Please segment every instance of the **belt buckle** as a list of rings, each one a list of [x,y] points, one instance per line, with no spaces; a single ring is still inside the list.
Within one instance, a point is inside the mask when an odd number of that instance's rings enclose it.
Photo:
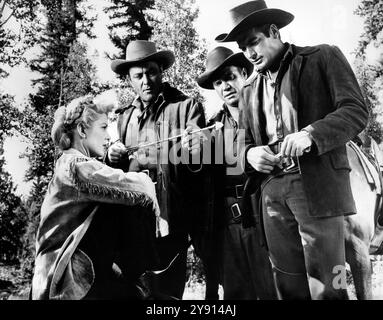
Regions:
[[[239,207],[238,203],[233,204],[230,208],[232,213],[232,217],[235,219],[240,217],[241,215],[241,211]]]
[[[294,160],[293,158],[289,158],[289,160],[292,162],[283,169],[283,172],[287,173],[293,170],[294,168],[295,170],[296,165]]]
[[[243,189],[243,185],[235,185],[235,189],[236,197],[237,199],[241,199],[242,198],[243,190],[242,191],[240,196],[239,194],[240,190],[239,189],[241,186]]]

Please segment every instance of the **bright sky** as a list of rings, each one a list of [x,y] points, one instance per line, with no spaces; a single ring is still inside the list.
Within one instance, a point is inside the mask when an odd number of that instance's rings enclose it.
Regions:
[[[354,0],[266,0],[268,7],[286,10],[293,14],[295,18],[291,24],[281,30],[283,40],[302,46],[326,43],[339,46],[352,65],[354,59],[351,53],[355,50],[362,31],[362,20],[353,14],[360,1]],[[218,34],[227,31],[228,10],[233,7],[244,2],[240,0],[195,0],[200,9],[200,16],[197,22],[196,27],[201,37],[207,40],[209,51],[219,44],[213,40]],[[105,59],[104,50],[111,51],[111,45],[107,35],[106,22],[106,16],[102,11],[104,1],[89,0],[94,6],[98,13],[98,20],[95,25],[95,32],[99,37],[89,43],[91,56],[97,66],[100,79],[107,80],[115,79],[114,75],[110,68],[110,63]],[[12,173],[15,181],[19,186],[18,193],[26,193],[29,187],[22,181],[26,164],[25,160],[18,159],[18,154],[25,149],[25,144],[16,139],[7,141],[5,154],[8,165],[7,169]],[[3,90],[13,95],[18,103],[22,103],[31,91],[30,82],[34,75],[21,68],[15,68],[6,82],[0,84]],[[206,106],[209,115],[222,104],[217,98],[214,91],[202,90],[206,98]],[[226,45],[234,50],[239,51],[235,43]]]

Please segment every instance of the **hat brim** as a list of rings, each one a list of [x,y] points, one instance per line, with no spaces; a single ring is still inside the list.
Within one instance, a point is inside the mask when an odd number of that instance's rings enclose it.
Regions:
[[[259,26],[271,23],[276,25],[280,29],[284,27],[293,21],[294,17],[292,14],[283,10],[271,8],[267,8],[254,12],[250,14],[246,17],[236,26],[228,33],[221,34],[214,39],[218,42],[227,42],[236,41],[241,33],[246,29],[252,26]]]
[[[129,60],[117,59],[111,62],[111,70],[118,74],[128,74],[129,68],[133,65],[137,65],[137,64],[149,61],[153,61],[158,62],[162,67],[164,71],[169,68],[175,63],[175,57],[172,51],[164,50],[166,51],[160,51],[136,60]]]
[[[224,67],[232,65],[245,68],[247,72],[248,78],[252,74],[254,67],[252,63],[245,57],[243,53],[239,52],[240,53],[235,53],[231,55],[227,58],[218,66],[212,70],[206,71],[203,73],[196,79],[199,86],[205,89],[211,90],[214,89],[213,80],[217,73],[223,69]]]

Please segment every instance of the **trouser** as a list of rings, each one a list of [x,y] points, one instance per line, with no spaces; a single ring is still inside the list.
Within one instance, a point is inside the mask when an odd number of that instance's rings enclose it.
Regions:
[[[156,269],[158,264],[157,252],[155,246],[155,218],[153,214],[143,209],[135,207],[128,207],[123,205],[101,204],[92,221],[86,233],[80,242],[78,248],[85,252],[90,258],[92,262],[95,276],[93,285],[84,299],[142,299],[142,288],[139,282],[140,276],[147,270]]]
[[[224,294],[224,300],[236,299],[237,300],[254,300],[258,299],[265,300],[272,300],[277,298],[272,272],[267,250],[261,246],[256,231],[255,227],[243,228],[240,216],[235,219],[236,213],[231,211],[232,205],[239,202],[235,199],[230,197],[225,199],[225,215],[229,218],[223,232],[222,261],[222,278]]]
[[[271,260],[273,264],[275,279],[281,299],[347,299],[345,264],[344,225],[344,217],[340,216],[325,218],[318,218],[310,216],[306,197],[303,188],[300,174],[286,174],[272,179],[263,186],[262,197],[262,208],[265,232]]]
[[[162,238],[157,239],[157,247],[161,262],[161,269],[167,268],[165,271],[151,276],[151,283],[155,291],[160,293],[163,299],[182,299],[186,282],[187,259],[188,243],[188,235],[185,233],[181,233],[177,234],[171,234]],[[168,265],[173,261],[170,266]]]

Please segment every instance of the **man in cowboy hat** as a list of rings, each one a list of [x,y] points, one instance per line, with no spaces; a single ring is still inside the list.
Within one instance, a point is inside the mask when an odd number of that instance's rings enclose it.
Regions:
[[[171,67],[175,61],[174,54],[170,51],[157,51],[154,43],[142,40],[137,40],[129,43],[126,52],[126,60],[114,60],[110,66],[115,73],[126,76],[137,95],[133,102],[118,109],[118,131],[120,142],[113,144],[108,150],[108,160],[111,165],[119,167],[126,171],[145,171],[156,184],[156,191],[161,211],[161,217],[164,224],[163,229],[169,229],[158,238],[160,257],[164,263],[164,269],[174,259],[167,270],[155,277],[155,285],[161,294],[180,299],[183,294],[186,278],[186,255],[189,244],[187,235],[193,233],[194,219],[193,215],[199,212],[198,189],[196,175],[191,174],[202,166],[189,164],[190,157],[199,154],[200,146],[200,140],[198,136],[189,134],[191,130],[205,127],[204,111],[202,105],[162,80],[163,71]],[[166,143],[156,144],[138,150],[133,157],[126,152],[126,147],[136,146],[141,143],[149,143],[165,139],[183,132],[182,140],[171,140]]]
[[[344,216],[356,213],[349,177],[350,168],[347,157],[345,143],[354,137],[365,128],[368,117],[367,109],[356,79],[346,59],[337,47],[326,45],[302,48],[281,41],[279,29],[289,24],[294,18],[292,14],[282,10],[268,8],[263,0],[247,2],[230,10],[232,25],[228,33],[219,35],[216,40],[220,42],[236,41],[257,71],[257,76],[244,87],[240,100],[240,127],[245,130],[245,147],[243,151],[243,166],[253,181],[248,185],[261,194],[262,216],[266,238],[278,288],[282,299],[348,299],[345,282]]]
[[[213,164],[210,168],[211,180],[206,186],[211,197],[210,203],[214,204],[210,213],[211,217],[210,233],[214,234],[210,238],[215,242],[210,244],[211,252],[209,258],[204,260],[207,277],[207,288],[211,288],[209,281],[213,281],[219,270],[225,300],[236,299],[240,300],[275,299],[276,295],[270,264],[266,250],[260,246],[255,227],[244,228],[242,221],[244,209],[241,199],[246,177],[242,169],[237,167],[239,135],[238,126],[238,108],[239,94],[247,79],[252,74],[253,66],[243,53],[236,53],[225,47],[217,47],[208,53],[206,63],[206,71],[196,79],[200,87],[210,90],[215,90],[224,103],[221,109],[209,122],[213,123],[220,122],[224,124],[223,130],[214,132],[214,138],[215,147],[211,148],[221,153],[215,155]],[[219,159],[223,159],[222,163]]]

